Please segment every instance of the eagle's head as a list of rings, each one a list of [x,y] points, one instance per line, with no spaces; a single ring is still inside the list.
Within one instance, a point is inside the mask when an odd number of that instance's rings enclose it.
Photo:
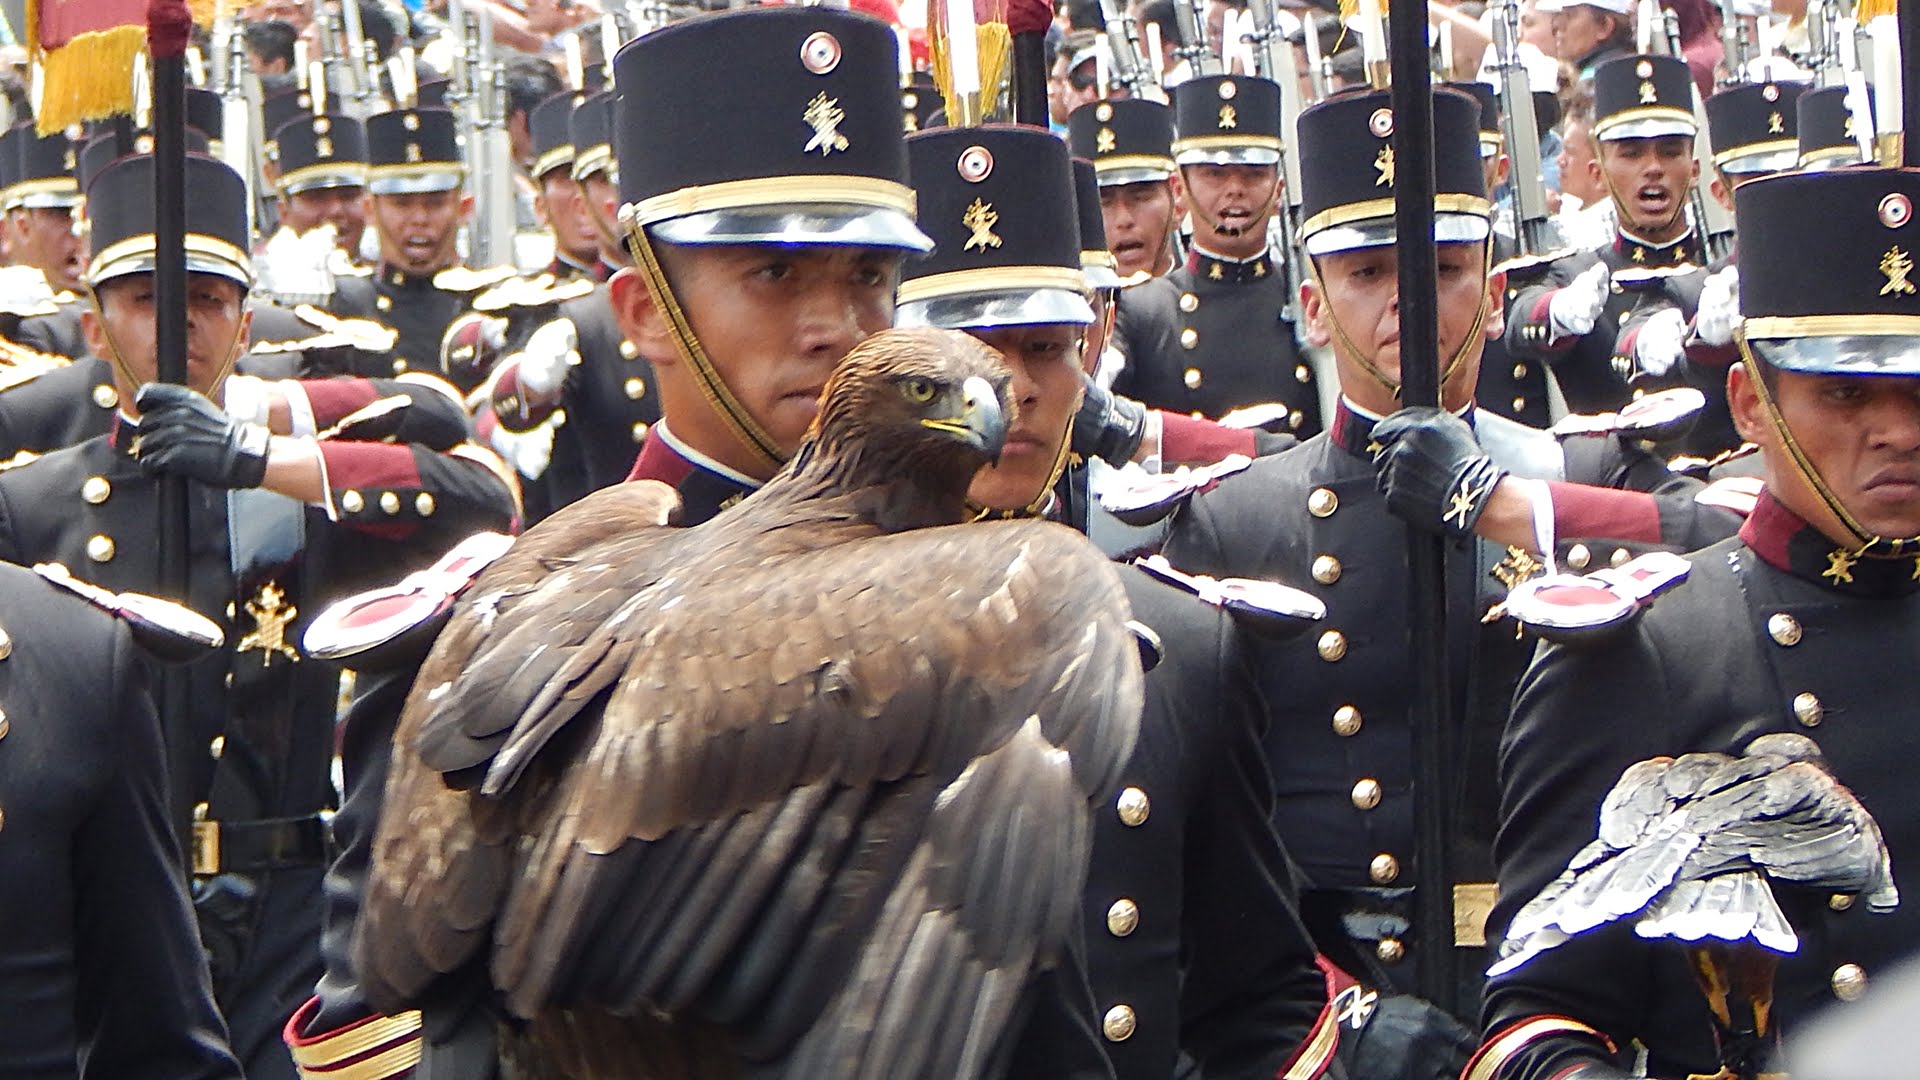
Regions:
[[[868,469],[877,468],[896,475],[918,474],[941,485],[956,481],[962,491],[981,466],[998,460],[1011,419],[1010,372],[994,349],[961,332],[929,329],[894,329],[869,337],[840,363],[824,389],[819,412],[809,439],[820,453],[861,459]]]

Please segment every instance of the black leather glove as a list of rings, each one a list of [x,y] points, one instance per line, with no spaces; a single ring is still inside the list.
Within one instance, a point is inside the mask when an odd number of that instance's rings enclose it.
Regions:
[[[1379,486],[1392,512],[1420,529],[1456,537],[1470,534],[1506,470],[1498,466],[1478,445],[1471,427],[1457,415],[1435,407],[1408,407],[1392,415],[1374,427],[1371,439],[1382,448],[1374,454]]]
[[[1085,458],[1098,457],[1116,467],[1124,466],[1137,453],[1145,435],[1148,409],[1143,404],[1105,389],[1083,373],[1083,402],[1073,421],[1071,436],[1071,449]]]
[[[150,382],[139,389],[135,401],[141,412],[135,455],[143,471],[150,475],[177,474],[227,488],[259,487],[266,474],[270,431],[261,425],[236,420],[206,397],[183,386]]]

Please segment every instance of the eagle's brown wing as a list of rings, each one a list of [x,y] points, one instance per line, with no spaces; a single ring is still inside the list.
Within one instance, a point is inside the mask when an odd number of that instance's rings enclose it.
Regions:
[[[486,581],[454,621],[471,635],[469,669],[424,672],[403,719],[358,954],[370,989],[405,997],[470,956],[490,929],[494,983],[522,1015],[557,1001],[695,1011],[733,1024],[749,1054],[774,1057],[812,1025],[805,1052],[839,1064],[815,1075],[854,1075],[858,1062],[915,1072],[914,1053],[958,1067],[990,1046],[1039,950],[1071,925],[1086,854],[1087,798],[1105,787],[1130,751],[1141,676],[1115,572],[1076,533],[1040,523],[1008,523],[875,536],[811,550],[797,531],[746,541],[715,528],[724,518],[696,531],[600,543],[555,572],[567,588],[541,588],[485,611]],[[490,795],[449,791],[416,747],[446,764],[483,771]],[[506,733],[478,762],[447,750],[483,746]],[[926,994],[974,1007],[928,1010]]]

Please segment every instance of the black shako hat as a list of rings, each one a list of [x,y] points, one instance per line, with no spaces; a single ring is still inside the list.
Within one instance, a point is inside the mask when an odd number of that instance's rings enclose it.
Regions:
[[[1394,120],[1388,91],[1339,94],[1302,111],[1298,119],[1301,196],[1301,239],[1310,255],[1396,244],[1394,213],[1395,164],[1392,143]],[[1484,240],[1489,236],[1491,213],[1479,151],[1480,108],[1474,98],[1443,87],[1434,89],[1435,242],[1468,242]]]
[[[453,112],[439,108],[404,108],[369,116],[365,122],[368,157],[368,191],[377,195],[446,191],[461,187],[466,171]]]
[[[1080,264],[1090,288],[1120,288],[1124,284],[1117,271],[1117,261],[1109,249],[1105,234],[1095,164],[1076,156],[1071,162],[1074,176],[1074,189],[1080,247]]]
[[[1862,163],[1868,159],[1855,135],[1857,127],[1865,127],[1870,148],[1873,144],[1872,116],[1874,98],[1871,86],[1865,88],[1865,98],[1856,110],[1850,101],[1848,87],[1838,85],[1811,89],[1801,94],[1796,104],[1797,119],[1796,130],[1799,167],[1811,170]]]
[[[569,90],[548,97],[539,103],[528,116],[528,125],[534,160],[529,174],[537,181],[556,169],[571,168],[575,152],[571,130],[571,119],[574,109],[586,96],[580,92]]]
[[[1174,135],[1172,109],[1166,104],[1144,99],[1092,102],[1075,109],[1068,117],[1069,146],[1073,155],[1093,163],[1100,185],[1109,186],[1168,180],[1175,168],[1172,148]]]
[[[15,127],[0,136],[0,204],[7,208],[72,208],[80,203],[80,187],[76,177],[78,147],[62,132],[39,136],[30,122]]]
[[[1450,81],[1443,84],[1446,88],[1468,95],[1476,101],[1479,109],[1478,132],[1479,153],[1484,158],[1497,157],[1504,149],[1505,136],[1501,122],[1500,103],[1494,88],[1488,83],[1476,81]]]
[[[1729,176],[1774,172],[1797,167],[1799,157],[1797,100],[1808,87],[1805,82],[1766,82],[1732,86],[1706,98],[1705,107],[1713,163]]]
[[[155,263],[155,181],[152,155],[143,154],[120,158],[102,167],[87,190],[93,255],[86,274],[88,284],[96,287],[116,277],[153,270]],[[191,153],[185,159],[185,189],[194,195],[186,202],[185,241],[187,270],[224,276],[249,289],[252,284],[245,182],[233,169],[218,159]]]
[[[1589,130],[1596,141],[1607,141],[1668,136],[1694,137],[1698,130],[1693,111],[1693,84],[1691,70],[1685,60],[1674,57],[1638,54],[1620,57],[1600,64],[1593,73],[1594,119]]]
[[[273,133],[273,144],[279,171],[277,185],[282,195],[292,195],[320,189],[363,186],[367,183],[368,152],[366,132],[361,122],[348,116],[321,115],[294,118]]]
[[[1740,261],[1741,333],[1756,356],[1783,370],[1821,374],[1920,375],[1920,225],[1914,222],[1914,206],[1920,202],[1920,169],[1853,168],[1769,175],[1741,184],[1735,192]]]
[[[622,223],[677,244],[794,243],[875,246],[925,250],[930,243],[914,224],[914,193],[908,182],[895,37],[887,25],[870,17],[827,7],[772,7],[703,15],[664,27],[625,45],[614,59],[613,147],[618,164]]]
[[[615,164],[611,142],[613,107],[613,91],[605,90],[586,96],[575,105],[569,116],[569,137],[573,152],[572,175],[577,180],[583,180],[613,168]]]
[[[1176,134],[1171,148],[1177,164],[1275,164],[1280,160],[1283,138],[1281,89],[1277,83],[1261,78],[1233,74],[1196,77],[1177,84],[1171,92]]]
[[[943,128],[918,134],[907,140],[922,227],[936,242],[932,254],[906,265],[899,290],[895,325],[961,328],[1092,322],[1093,314],[1086,297],[1073,175],[1066,144],[1043,128],[1016,125],[992,125],[980,127]]]

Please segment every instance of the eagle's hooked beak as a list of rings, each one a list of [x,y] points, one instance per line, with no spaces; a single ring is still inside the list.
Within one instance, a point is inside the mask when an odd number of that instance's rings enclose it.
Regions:
[[[984,378],[973,376],[964,380],[962,385],[963,425],[972,434],[974,443],[996,465],[999,461],[1008,430],[1007,420],[1000,404],[998,395],[993,385]]]

